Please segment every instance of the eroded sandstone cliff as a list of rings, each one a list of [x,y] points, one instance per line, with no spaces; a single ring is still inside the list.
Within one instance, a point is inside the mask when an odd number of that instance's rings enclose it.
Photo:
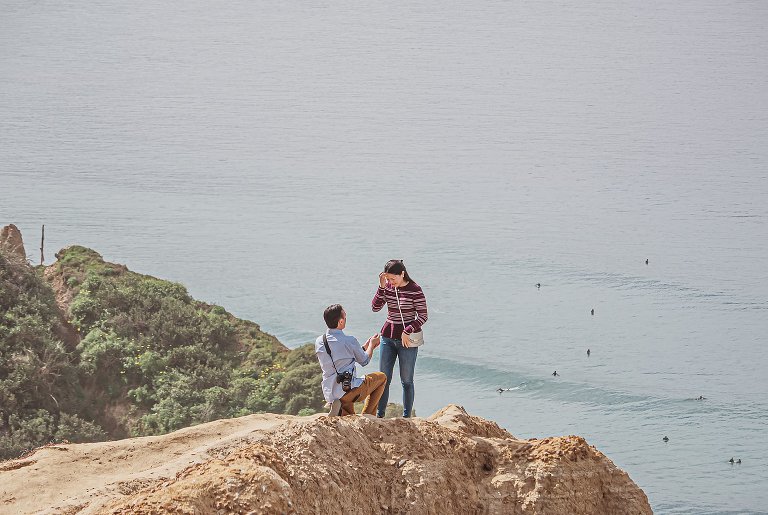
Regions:
[[[519,440],[494,423],[469,415],[459,406],[449,406],[427,419],[377,419],[361,416],[337,418],[258,415],[205,424],[160,437],[41,449],[32,457],[0,465],[0,507],[15,508],[20,513],[52,508],[52,512],[125,514],[308,513],[362,513],[647,514],[652,513],[644,492],[605,456],[578,436]],[[13,495],[6,485],[41,491],[61,489],[59,494]],[[46,479],[60,478],[56,486],[36,484]]]

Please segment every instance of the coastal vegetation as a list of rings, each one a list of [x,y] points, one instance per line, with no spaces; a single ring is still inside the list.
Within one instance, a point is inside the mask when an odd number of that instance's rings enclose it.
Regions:
[[[53,266],[35,268],[0,250],[0,459],[14,458],[24,451],[54,441],[87,442],[126,437],[161,434],[203,422],[261,412],[307,415],[323,409],[319,369],[312,344],[289,350],[254,323],[236,318],[221,307],[194,300],[182,285],[130,271],[124,266],[106,262],[96,251],[74,245],[59,252]]]

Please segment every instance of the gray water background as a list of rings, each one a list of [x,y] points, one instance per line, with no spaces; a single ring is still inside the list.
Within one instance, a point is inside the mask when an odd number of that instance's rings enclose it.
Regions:
[[[384,321],[368,307],[385,260],[402,257],[427,294],[431,314],[417,368],[416,413],[427,415],[451,402],[496,421],[521,438],[579,433],[605,453],[646,491],[656,513],[768,513],[768,360],[765,349],[768,320],[768,64],[768,3],[762,1],[536,2],[207,2],[0,1],[0,223],[16,223],[24,233],[29,257],[36,260],[40,224],[46,224],[47,263],[63,245],[81,243],[132,269],[181,282],[196,296],[259,323],[291,347],[310,341],[322,328],[322,308],[341,301],[349,312],[349,332],[365,339]]]

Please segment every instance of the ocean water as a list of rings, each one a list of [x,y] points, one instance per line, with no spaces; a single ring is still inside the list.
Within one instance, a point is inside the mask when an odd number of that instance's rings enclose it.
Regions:
[[[323,328],[322,309],[340,301],[349,313],[348,332],[363,339],[379,329],[384,315],[369,310],[379,271],[389,258],[402,258],[427,295],[430,313],[416,371],[416,412],[425,416],[452,402],[494,420],[520,438],[580,434],[607,455],[644,489],[656,513],[768,513],[768,231],[768,3],[760,1],[597,2],[294,2],[93,2],[0,0],[0,224],[16,223],[23,232],[29,257],[37,261],[40,225],[46,224],[46,263],[63,245],[84,244],[137,271],[181,282],[196,296],[259,323],[289,346],[310,342]]]

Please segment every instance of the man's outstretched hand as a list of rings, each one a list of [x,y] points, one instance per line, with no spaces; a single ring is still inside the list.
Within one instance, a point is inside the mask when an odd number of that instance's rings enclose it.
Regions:
[[[365,347],[366,350],[375,350],[380,344],[380,335],[377,333],[369,338],[366,342]]]

